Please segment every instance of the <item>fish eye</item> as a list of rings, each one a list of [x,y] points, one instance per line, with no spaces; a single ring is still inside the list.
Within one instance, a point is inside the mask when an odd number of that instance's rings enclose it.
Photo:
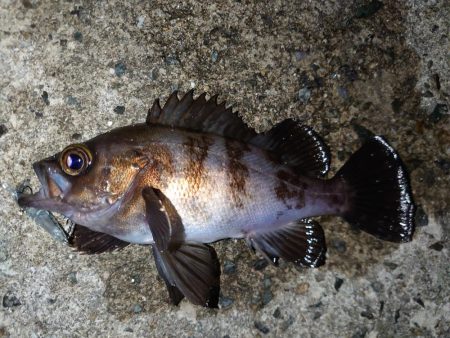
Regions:
[[[76,176],[81,174],[85,172],[90,165],[92,161],[92,155],[89,149],[85,145],[81,144],[75,144],[67,147],[62,151],[60,157],[59,162],[62,170],[67,174],[72,176]]]

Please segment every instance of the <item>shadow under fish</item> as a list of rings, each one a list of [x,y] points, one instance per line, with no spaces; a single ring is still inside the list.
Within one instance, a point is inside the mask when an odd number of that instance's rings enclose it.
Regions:
[[[52,212],[61,213],[76,224],[66,241],[75,249],[90,254],[118,250],[130,244],[151,245],[157,268],[167,287],[172,303],[177,304],[185,297],[195,304],[217,308],[220,284],[220,266],[215,250],[208,244],[226,238],[242,238],[254,250],[276,265],[280,258],[301,266],[317,267],[325,263],[326,247],[323,229],[311,217],[323,215],[338,215],[353,225],[381,239],[394,242],[410,242],[414,229],[414,206],[406,171],[397,153],[381,136],[371,137],[331,179],[323,179],[329,169],[330,156],[327,146],[313,130],[290,119],[281,122],[265,133],[258,134],[222,103],[217,104],[217,95],[207,100],[204,93],[195,99],[191,90],[181,98],[174,91],[162,109],[157,99],[150,110],[145,123],[118,128],[82,143],[69,145],[63,151],[33,165],[42,187],[36,194],[20,196],[18,202],[21,207],[45,210],[42,217],[33,217],[39,222],[52,220]],[[57,229],[58,225],[50,221],[44,228],[53,234],[52,225]]]

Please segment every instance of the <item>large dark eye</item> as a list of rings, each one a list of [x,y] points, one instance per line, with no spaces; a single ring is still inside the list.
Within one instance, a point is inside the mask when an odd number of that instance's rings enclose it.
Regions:
[[[66,174],[74,176],[79,175],[84,172],[88,168],[92,161],[92,154],[86,146],[82,144],[75,144],[67,147],[62,151],[59,161],[62,169]]]

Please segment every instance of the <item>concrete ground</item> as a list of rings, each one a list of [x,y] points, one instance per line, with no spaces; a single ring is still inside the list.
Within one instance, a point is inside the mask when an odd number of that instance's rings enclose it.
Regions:
[[[135,336],[214,337],[284,336],[289,337],[450,337],[449,192],[450,144],[449,99],[450,85],[449,2],[445,0],[365,1],[286,0],[264,1],[231,0],[217,1],[76,1],[0,0],[0,301],[0,337],[131,337]],[[147,247],[131,246],[120,252],[95,256],[82,256],[51,238],[17,206],[12,192],[17,184],[30,177],[33,188],[39,187],[31,163],[57,152],[70,143],[88,139],[111,128],[143,121],[154,98],[166,98],[173,89],[190,90],[220,95],[236,108],[247,123],[261,131],[290,116],[313,126],[327,140],[333,155],[332,175],[371,132],[384,135],[400,153],[410,173],[417,208],[417,228],[413,242],[400,245],[381,242],[368,235],[355,232],[345,222],[330,216],[320,220],[326,232],[328,249],[327,265],[315,270],[297,269],[286,263],[277,268],[266,265],[239,241],[229,240],[214,244],[222,263],[222,293],[219,310],[206,310],[183,301],[179,307],[168,305],[166,292]]]

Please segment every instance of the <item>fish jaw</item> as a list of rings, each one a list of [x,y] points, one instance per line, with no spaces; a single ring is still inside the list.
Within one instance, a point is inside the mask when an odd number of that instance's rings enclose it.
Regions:
[[[65,194],[70,188],[70,183],[66,180],[55,162],[55,157],[51,157],[34,163],[33,168],[41,184],[40,188],[36,193],[28,195],[21,195],[18,199],[19,206],[23,208],[32,208],[60,213],[67,217],[71,218],[73,214],[74,208],[63,200]]]

